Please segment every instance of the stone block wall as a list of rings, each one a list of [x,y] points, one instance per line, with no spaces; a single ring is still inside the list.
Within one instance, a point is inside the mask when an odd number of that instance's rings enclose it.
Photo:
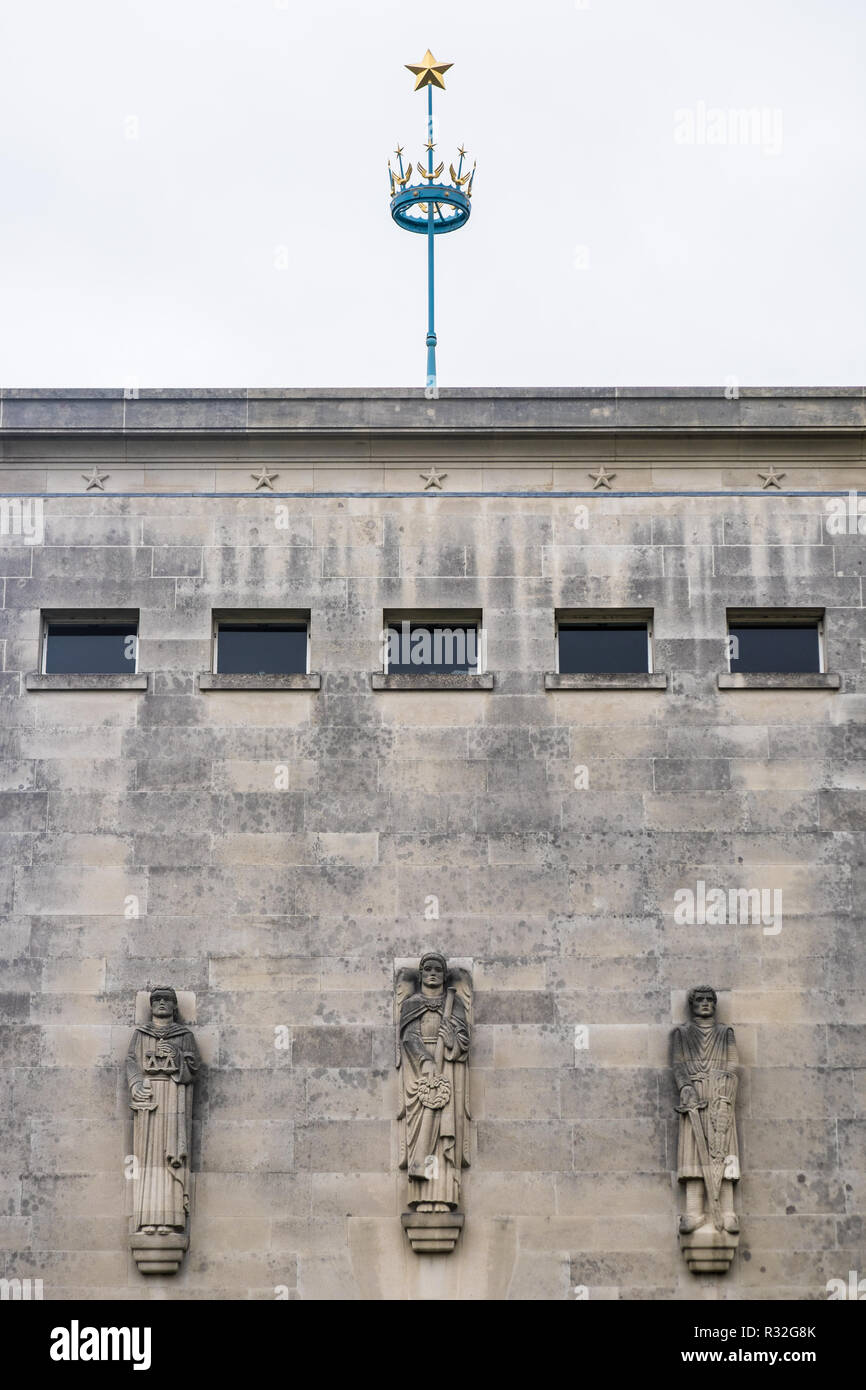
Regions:
[[[764,1298],[826,1298],[826,1280],[862,1271],[866,1089],[862,922],[866,685],[863,674],[862,538],[828,535],[823,496],[589,496],[587,529],[575,527],[575,500],[554,496],[301,497],[166,495],[48,495],[43,545],[7,536],[2,551],[2,946],[0,1267],[7,1278],[42,1277],[47,1298],[149,1298],[155,1288],[127,1257],[125,1160],[130,1144],[123,1063],[137,990],[163,982],[194,993],[205,1074],[196,1094],[192,1247],[169,1292],[173,1298],[575,1298]],[[418,1258],[400,1229],[404,1177],[397,1170],[392,963],[430,946],[474,961],[473,1163],[465,1182],[466,1229],[454,1256]],[[691,984],[712,983],[740,1044],[741,1248],[723,1283],[689,1274],[677,1247],[676,1130],[667,1041]],[[40,611],[81,606],[137,608],[148,691],[24,691],[23,675],[37,669]],[[384,610],[481,609],[493,691],[371,691]],[[656,670],[668,672],[667,691],[547,691],[557,607],[652,608]],[[827,669],[842,676],[838,690],[721,690],[727,606],[825,607]],[[208,671],[213,608],[309,608],[316,691],[197,691],[196,673]],[[677,925],[673,894],[701,880],[709,886],[781,889],[783,925]],[[288,506],[289,528],[275,525],[277,504]]]

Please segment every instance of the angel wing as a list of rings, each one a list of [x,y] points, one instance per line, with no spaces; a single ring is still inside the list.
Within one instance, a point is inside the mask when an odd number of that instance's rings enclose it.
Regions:
[[[395,982],[394,1005],[395,1049],[395,1066],[400,1069],[402,1058],[400,1038],[400,1017],[403,1004],[413,993],[417,993],[420,989],[420,980],[418,967],[401,967],[396,971]]]
[[[472,983],[469,971],[462,967],[454,966],[449,970],[446,986],[455,989],[456,995],[464,1007],[468,1027],[471,1036],[473,1024],[472,1015]]]
[[[473,998],[472,981],[469,971],[462,967],[455,966],[450,969],[446,983],[448,988],[453,988],[465,1011],[467,1025],[471,1041],[473,1029],[473,1021],[472,1002]],[[463,1075],[463,1108],[467,1120],[471,1119],[469,1084],[469,1068],[461,1068]],[[464,1131],[462,1162],[464,1167],[470,1166],[469,1136],[469,1127],[465,1126]]]

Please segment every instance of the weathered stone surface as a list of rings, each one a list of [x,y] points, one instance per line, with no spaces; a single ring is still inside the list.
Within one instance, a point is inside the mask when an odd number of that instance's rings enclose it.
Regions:
[[[128,1042],[130,989],[167,980],[197,994],[197,1036],[208,1067],[197,1098],[193,1245],[173,1283],[173,1297],[344,1298],[572,1298],[579,1284],[594,1298],[705,1297],[677,1250],[674,1215],[676,1142],[667,1069],[668,1036],[695,979],[715,982],[740,1046],[743,1246],[725,1278],[728,1297],[824,1298],[826,1280],[866,1266],[860,1215],[866,1195],[862,916],[866,706],[863,672],[862,536],[828,530],[828,501],[866,486],[866,404],[855,392],[663,391],[446,392],[428,407],[420,392],[146,392],[124,404],[121,392],[2,392],[3,487],[47,492],[44,547],[4,536],[0,720],[3,943],[0,965],[0,1053],[4,1060],[0,1157],[0,1207],[10,1222],[5,1272],[45,1278],[53,1296],[141,1297],[147,1282],[126,1258],[118,1218],[127,1209],[119,1068]],[[434,943],[451,958],[473,956],[472,1165],[464,1172],[465,1226],[453,1254],[429,1277],[402,1232],[391,976],[393,958],[417,958]],[[26,689],[37,662],[40,610],[96,606],[140,610],[139,667],[148,689]],[[371,689],[385,610],[481,611],[489,676],[440,690]],[[204,688],[214,607],[309,609],[312,671],[301,689]],[[825,610],[825,676],[769,687],[725,677],[726,608],[764,605]],[[552,681],[556,609],[652,608],[656,678],[612,690],[609,681]],[[675,921],[675,892],[705,888],[782,891],[781,925]],[[268,458],[284,497],[254,495],[249,470]],[[772,458],[797,496],[762,492],[757,472]],[[111,473],[105,495],[74,494],[95,459]],[[418,459],[449,471],[442,495],[423,495]],[[591,492],[589,468],[619,472],[611,493]],[[288,503],[289,527],[275,527],[275,502]]]

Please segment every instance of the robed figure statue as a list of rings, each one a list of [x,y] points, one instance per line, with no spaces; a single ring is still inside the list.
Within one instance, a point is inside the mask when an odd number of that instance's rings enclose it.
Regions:
[[[459,1207],[462,1169],[469,1165],[469,1127],[468,1058],[470,1045],[472,992],[468,972],[456,966],[450,970],[444,955],[431,951],[422,956],[418,968],[398,971],[395,1004],[397,1038],[396,1063],[401,1070],[402,1085],[400,1167],[408,1171],[408,1206],[419,1213],[448,1212]]]
[[[688,1237],[703,1227],[734,1235],[740,1230],[733,1202],[734,1185],[740,1178],[738,1142],[735,1119],[738,1057],[733,1028],[716,1022],[717,994],[710,986],[699,986],[688,991],[690,1021],[673,1030],[671,1064],[679,1096],[678,1179],[685,1186],[686,1209],[679,1222],[680,1237]]]
[[[131,1108],[133,1112],[134,1192],[132,1231],[151,1236],[164,1236],[185,1231],[190,1204],[190,1153],[193,1087],[201,1062],[193,1033],[186,1025],[177,1021],[178,1005],[175,990],[159,986],[150,992],[151,1022],[137,1025],[130,1042],[127,1057],[127,1077]]]

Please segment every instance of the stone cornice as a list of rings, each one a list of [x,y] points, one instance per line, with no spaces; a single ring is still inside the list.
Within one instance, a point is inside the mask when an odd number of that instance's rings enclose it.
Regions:
[[[387,436],[454,435],[607,435],[688,434],[709,435],[866,433],[866,387],[844,388],[743,388],[735,399],[727,399],[723,388],[474,388],[443,390],[437,400],[427,400],[421,389],[234,389],[142,390],[131,396],[121,388],[101,390],[0,390],[0,437],[47,434],[137,436],[254,434]]]

